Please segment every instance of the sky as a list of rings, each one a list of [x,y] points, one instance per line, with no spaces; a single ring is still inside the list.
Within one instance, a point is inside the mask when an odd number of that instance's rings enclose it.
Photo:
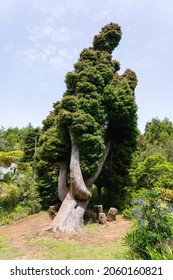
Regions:
[[[118,23],[121,27],[123,35],[119,45],[113,53],[113,58],[119,61],[121,66],[120,75],[128,68],[132,69],[138,77],[138,84],[135,92],[138,109],[138,127],[143,134],[146,123],[156,117],[160,119],[168,118],[173,122],[173,4],[173,0],[72,0],[0,0],[0,123],[0,127],[24,127],[31,123],[34,127],[42,126],[42,122],[52,109],[53,103],[61,99],[66,87],[64,82],[66,73],[73,70],[74,63],[78,60],[80,52],[85,48],[92,46],[92,42],[94,35],[99,33],[102,27],[111,22]]]

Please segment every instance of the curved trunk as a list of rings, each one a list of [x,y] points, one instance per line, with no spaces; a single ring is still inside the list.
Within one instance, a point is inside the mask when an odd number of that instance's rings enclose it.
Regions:
[[[83,226],[84,222],[84,214],[88,204],[91,197],[91,189],[92,185],[99,175],[110,149],[110,142],[107,143],[106,148],[99,162],[99,165],[97,170],[93,177],[89,179],[85,182],[84,181],[80,167],[79,150],[78,146],[75,144],[74,139],[72,134],[70,134],[72,147],[71,149],[70,172],[70,189],[68,192],[67,183],[67,174],[68,166],[64,163],[60,165],[59,190],[59,194],[61,195],[60,199],[63,201],[58,213],[50,224],[49,229],[53,229],[53,231],[58,231],[70,233],[80,230]]]
[[[60,164],[60,171],[58,179],[58,192],[59,198],[61,201],[62,203],[65,198],[69,190],[68,189],[67,183],[68,167],[67,163],[64,162]]]
[[[72,134],[70,134],[72,147],[71,152],[70,171],[70,191],[73,196],[77,199],[83,200],[87,200],[91,198],[91,191],[87,188],[83,178],[80,166],[80,157],[79,148],[75,143],[74,138]]]

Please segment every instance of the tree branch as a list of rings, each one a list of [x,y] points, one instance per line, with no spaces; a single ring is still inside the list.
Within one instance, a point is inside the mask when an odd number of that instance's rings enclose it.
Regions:
[[[96,172],[93,176],[94,177],[92,177],[87,180],[86,181],[86,185],[89,189],[96,180],[100,174],[103,167],[105,161],[109,153],[111,145],[111,141],[109,140],[106,145],[106,147],[100,160],[99,159],[99,163],[98,168]]]
[[[71,152],[70,171],[70,179],[71,184],[70,186],[70,190],[73,196],[78,199],[87,200],[91,197],[91,193],[87,188],[84,181],[81,170],[80,165],[79,152],[79,148],[75,143],[74,137],[72,133],[70,131],[71,145],[72,145]]]

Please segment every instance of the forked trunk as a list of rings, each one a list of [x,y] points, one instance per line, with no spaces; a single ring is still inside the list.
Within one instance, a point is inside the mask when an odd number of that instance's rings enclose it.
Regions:
[[[75,143],[74,138],[72,134],[70,134],[72,147],[71,151],[70,170],[70,187],[68,190],[67,183],[67,178],[68,168],[67,164],[63,163],[60,166],[60,171],[58,185],[58,190],[59,196],[62,202],[62,204],[57,214],[53,220],[50,224],[49,229],[53,229],[53,231],[57,231],[71,233],[75,232],[83,228],[84,222],[84,214],[88,204],[91,197],[91,189],[92,185],[99,175],[110,149],[110,142],[107,143],[106,148],[101,159],[100,158],[99,166],[97,171],[92,178],[89,179],[85,182],[83,178],[80,166],[79,152],[79,148]]]
[[[51,223],[51,227],[49,228],[52,228],[54,232],[57,231],[71,233],[75,232],[82,229],[84,222],[83,218],[84,216],[85,210],[88,204],[89,200],[78,200],[73,197],[74,196],[69,193],[68,193],[61,206],[58,213],[57,214],[54,219]]]

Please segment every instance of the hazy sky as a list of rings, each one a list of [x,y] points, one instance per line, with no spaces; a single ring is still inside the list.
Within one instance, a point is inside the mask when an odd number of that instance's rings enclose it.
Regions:
[[[123,36],[118,47],[113,53],[113,57],[119,61],[121,65],[120,73],[124,72],[127,67],[136,72],[138,79],[138,85],[136,89],[136,99],[138,107],[138,128],[143,132],[146,122],[155,117],[162,119],[167,116],[173,122],[173,0],[167,0],[43,0],[0,0],[0,127],[24,127],[30,122],[35,126],[41,126],[42,120],[48,115],[53,103],[61,99],[65,88],[64,80],[67,72],[73,70],[73,65],[77,60],[82,49],[91,46],[93,38],[106,23],[117,22],[122,28]]]

